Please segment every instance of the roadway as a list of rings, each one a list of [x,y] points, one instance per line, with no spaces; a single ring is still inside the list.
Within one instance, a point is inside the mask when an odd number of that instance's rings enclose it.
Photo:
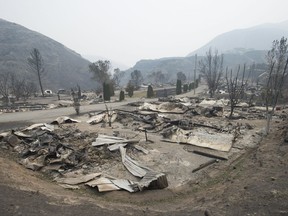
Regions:
[[[41,110],[21,112],[8,113],[4,113],[0,114],[0,131],[5,130],[19,126],[18,127],[34,123],[45,123],[50,122],[60,116],[70,116],[72,117],[77,115],[72,105],[71,107],[64,107],[52,109]],[[105,103],[97,103],[99,104],[85,105],[81,105],[80,110],[80,115],[82,115],[91,112],[96,112],[106,110]],[[142,99],[136,98],[130,98],[126,100],[121,102],[110,102],[106,103],[109,109],[115,109],[119,108],[127,103],[140,101]],[[145,101],[154,101],[158,99],[145,99]]]
[[[21,127],[29,124],[36,123],[43,123],[50,122],[60,116],[72,116],[70,117],[76,116],[75,109],[71,106],[72,107],[65,107],[53,109],[40,110],[34,111],[19,112],[9,113],[4,113],[0,114],[0,131],[1,131],[16,127]],[[109,108],[115,109],[119,108],[124,105],[131,102],[144,101],[149,102],[158,100],[158,98],[149,99],[131,98],[126,98],[125,101],[119,102],[112,102],[106,103]],[[104,111],[106,108],[104,103],[97,103],[99,104],[85,105],[81,105],[80,110],[80,115],[91,112]],[[188,96],[198,96],[199,93],[203,91],[204,87],[203,85],[196,89],[196,95],[192,91],[176,96],[178,98]]]

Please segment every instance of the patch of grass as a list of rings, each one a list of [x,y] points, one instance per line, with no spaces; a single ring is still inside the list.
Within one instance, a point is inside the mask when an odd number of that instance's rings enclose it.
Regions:
[[[146,97],[147,96],[147,92],[145,91],[135,91],[132,97],[133,98],[139,98]]]

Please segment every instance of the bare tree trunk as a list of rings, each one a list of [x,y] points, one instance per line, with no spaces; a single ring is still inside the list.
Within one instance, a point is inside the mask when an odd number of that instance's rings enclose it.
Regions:
[[[196,93],[196,78],[197,64],[197,54],[195,54],[195,63],[194,76],[194,96]]]
[[[44,93],[41,79],[41,75],[42,77],[44,73],[44,62],[42,57],[38,49],[35,48],[31,50],[30,57],[26,60],[28,60],[28,64],[32,72],[36,73],[35,74],[38,78],[39,83],[41,92],[43,97],[44,97]]]
[[[229,118],[232,118],[234,110],[234,106],[235,107],[231,102],[230,109],[230,113]]]
[[[39,83],[42,96],[43,98],[44,96],[44,92],[42,84],[41,77],[38,71],[38,79]]]
[[[210,98],[213,98],[214,94],[214,92],[212,90],[208,93],[210,93]]]
[[[270,112],[268,112],[266,117],[267,121],[267,122],[265,130],[265,135],[268,135],[270,130],[270,125],[272,117],[272,113]]]

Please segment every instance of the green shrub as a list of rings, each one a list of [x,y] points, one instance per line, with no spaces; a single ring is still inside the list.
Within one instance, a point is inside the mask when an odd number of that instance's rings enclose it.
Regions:
[[[188,90],[188,84],[184,84],[183,87],[183,92],[187,92]]]
[[[126,90],[127,93],[128,91],[128,96],[131,97],[133,96],[135,87],[134,86],[132,83],[132,81],[130,80],[127,85],[125,90]]]
[[[177,79],[176,88],[176,94],[178,95],[182,93],[182,84],[181,80]]]
[[[154,97],[154,93],[153,88],[151,85],[149,85],[147,91],[147,98],[151,98]]]
[[[121,90],[120,93],[119,97],[119,101],[123,101],[125,98],[125,94],[123,90]]]
[[[105,82],[103,84],[103,97],[104,101],[110,101],[110,96],[111,98],[110,91],[110,84]]]

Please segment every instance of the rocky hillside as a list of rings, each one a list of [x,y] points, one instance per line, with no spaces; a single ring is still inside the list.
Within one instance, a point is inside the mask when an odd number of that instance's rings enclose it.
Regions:
[[[82,57],[77,53],[54,40],[34,31],[32,31],[20,25],[0,19],[0,72],[8,71],[17,73],[20,76],[26,76],[32,79],[36,78],[29,72],[27,65],[27,59],[32,49],[37,48],[40,52],[44,60],[46,74],[44,80],[44,88],[55,90],[62,88],[68,89],[77,85],[78,84],[84,89],[88,89],[93,88],[94,83],[90,80],[91,74],[89,74],[88,66],[90,62]]]
[[[241,53],[253,50],[270,50],[272,41],[278,39],[279,41],[281,37],[288,37],[288,20],[280,23],[270,24],[264,24],[256,26],[250,28],[233,30],[234,31],[227,32],[216,37],[211,41],[206,44],[200,48],[187,55],[190,56],[197,54],[200,55],[204,55],[210,47],[214,49],[218,49],[222,53]]]

